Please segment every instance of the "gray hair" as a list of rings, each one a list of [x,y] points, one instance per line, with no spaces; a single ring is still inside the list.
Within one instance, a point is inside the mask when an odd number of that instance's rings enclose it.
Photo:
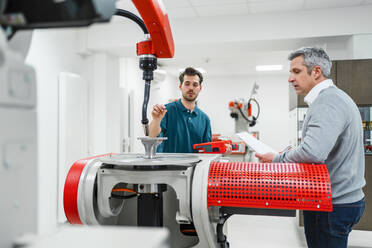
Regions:
[[[330,74],[332,65],[332,63],[329,57],[325,51],[321,48],[313,47],[305,47],[297,50],[291,53],[288,57],[290,61],[299,56],[303,56],[304,60],[304,64],[307,68],[308,74],[310,74],[312,69],[316,66],[320,66],[321,69],[323,74],[326,78],[330,78]]]

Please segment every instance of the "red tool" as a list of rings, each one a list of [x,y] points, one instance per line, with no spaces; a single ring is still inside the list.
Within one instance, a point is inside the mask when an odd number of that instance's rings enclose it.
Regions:
[[[225,153],[226,151],[226,144],[230,144],[228,145],[232,146],[232,141],[230,140],[225,140],[221,141],[209,142],[204,143],[196,144],[193,145],[193,149],[198,151],[200,153],[214,153],[212,154]]]
[[[212,142],[217,141],[221,141],[222,139],[221,138],[221,134],[212,134]]]
[[[246,144],[243,142],[232,142],[232,154],[245,154],[246,152]]]

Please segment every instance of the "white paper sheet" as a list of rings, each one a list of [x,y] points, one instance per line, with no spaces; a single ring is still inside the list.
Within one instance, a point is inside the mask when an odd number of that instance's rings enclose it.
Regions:
[[[273,149],[259,140],[258,140],[252,135],[247,132],[243,132],[235,134],[240,138],[251,148],[258,153],[263,154],[270,152],[275,153],[279,153]]]

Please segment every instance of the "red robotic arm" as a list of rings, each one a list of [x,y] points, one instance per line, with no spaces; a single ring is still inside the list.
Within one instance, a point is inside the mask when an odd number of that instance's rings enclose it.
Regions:
[[[116,14],[122,16],[126,17],[136,22],[141,27],[145,34],[145,39],[137,44],[137,54],[139,57],[139,66],[142,71],[143,69],[143,80],[145,80],[144,97],[142,108],[142,118],[141,122],[144,129],[145,136],[149,136],[149,121],[147,117],[147,107],[149,99],[151,82],[153,79],[153,71],[157,69],[157,58],[172,58],[174,54],[174,43],[169,22],[168,16],[162,3],[161,0],[132,0],[132,1],[140,14],[143,20],[132,13],[124,10],[117,10]]]
[[[150,54],[154,55],[158,58],[172,58],[174,55],[174,43],[170,26],[168,16],[163,5],[161,1],[153,0],[132,0],[132,1],[139,12],[149,32],[151,39],[137,43],[137,55]]]

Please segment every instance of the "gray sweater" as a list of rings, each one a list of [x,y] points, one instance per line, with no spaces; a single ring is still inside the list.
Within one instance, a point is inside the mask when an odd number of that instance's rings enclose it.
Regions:
[[[365,173],[365,165],[362,122],[360,113],[355,103],[346,93],[334,86],[332,86],[321,91],[318,96],[310,106],[308,110],[304,121],[302,135],[302,140],[300,144],[297,148],[275,156],[273,162],[326,164],[329,172],[332,190],[332,200],[334,204],[352,203],[361,200],[364,196],[362,188],[365,184],[364,171]]]

